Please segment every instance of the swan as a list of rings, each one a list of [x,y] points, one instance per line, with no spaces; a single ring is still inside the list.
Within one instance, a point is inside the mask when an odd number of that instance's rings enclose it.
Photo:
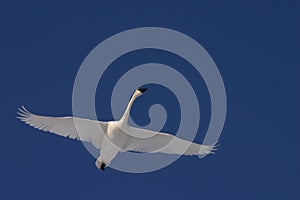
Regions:
[[[17,118],[23,122],[37,129],[73,139],[91,143],[98,149],[100,150],[100,155],[95,164],[102,172],[111,162],[115,158],[117,154],[123,151],[131,151],[149,153],[161,153],[182,155],[205,155],[215,153],[216,145],[202,145],[185,140],[167,133],[157,132],[134,127],[128,125],[128,120],[131,108],[135,100],[143,94],[148,88],[137,88],[134,92],[121,119],[117,121],[109,121],[107,122],[87,119],[68,116],[69,117],[56,117],[42,116],[31,113],[23,106],[22,106],[17,113]],[[104,132],[99,131],[99,125]],[[76,125],[80,125],[75,127],[74,121],[76,121]],[[77,131],[79,127],[82,131]]]

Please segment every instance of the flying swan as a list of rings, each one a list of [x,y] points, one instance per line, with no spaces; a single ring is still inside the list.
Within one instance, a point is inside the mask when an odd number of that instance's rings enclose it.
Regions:
[[[100,155],[95,164],[99,169],[104,170],[106,166],[108,166],[118,153],[124,151],[132,151],[150,153],[158,153],[192,155],[201,155],[212,154],[216,149],[216,145],[202,145],[178,138],[170,134],[152,131],[129,126],[128,124],[128,120],[131,108],[135,100],[147,90],[146,88],[138,88],[134,92],[124,113],[120,120],[116,121],[110,121],[106,122],[86,119],[73,117],[54,117],[42,116],[30,113],[23,105],[19,110],[17,118],[29,125],[35,128],[62,136],[82,141],[91,143],[98,149],[100,149]],[[103,131],[103,134],[99,129],[100,127]],[[74,120],[77,123],[75,128]],[[80,131],[77,131],[79,127]]]

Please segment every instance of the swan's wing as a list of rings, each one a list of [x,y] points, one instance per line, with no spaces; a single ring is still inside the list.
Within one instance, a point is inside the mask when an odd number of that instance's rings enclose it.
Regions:
[[[34,114],[30,112],[22,106],[19,110],[17,118],[29,125],[40,130],[56,134],[62,136],[67,137],[78,140],[92,143],[96,148],[101,148],[101,142],[104,135],[101,133],[100,128],[105,132],[107,128],[108,122],[102,122],[94,120],[85,119],[72,117],[54,117],[42,116]],[[76,121],[76,128],[74,122],[74,121]]]
[[[156,132],[148,130],[132,127],[131,126],[128,130],[136,136],[140,135],[140,137],[129,136],[127,141],[124,147],[125,150],[129,150],[133,151],[151,153],[158,153],[156,152],[171,154],[194,155],[200,155],[213,154],[216,149],[216,144],[210,145],[202,145],[188,141],[166,133]],[[184,150],[187,148],[186,152]]]

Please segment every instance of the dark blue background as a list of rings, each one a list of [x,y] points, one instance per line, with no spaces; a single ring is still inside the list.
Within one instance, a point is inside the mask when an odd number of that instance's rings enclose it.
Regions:
[[[299,85],[300,5],[299,1],[250,1],[191,1],[179,3],[172,1],[111,1],[106,3],[98,1],[2,1],[0,8],[1,123],[0,158],[0,199],[109,199],[113,198],[134,199],[271,199],[299,199],[300,160],[299,139]],[[108,168],[103,174],[94,165],[95,159],[87,152],[81,143],[37,131],[17,121],[15,112],[20,105],[25,105],[33,112],[50,115],[71,115],[72,88],[76,73],[86,55],[98,44],[110,36],[125,30],[145,26],[156,26],[169,28],[185,33],[199,42],[210,54],[218,66],[225,84],[228,98],[228,110],[226,122],[220,141],[220,147],[216,155],[207,157],[201,160],[196,157],[183,157],[171,165],[161,170],[145,174],[127,174]],[[193,84],[201,102],[203,119],[196,141],[201,142],[209,121],[209,97],[202,79],[194,75],[190,65],[179,58],[166,52],[145,50],[131,53],[122,57],[112,64],[102,81],[106,82],[105,87],[99,88],[97,95],[97,109],[101,120],[111,120],[111,114],[109,100],[111,91],[118,75],[117,69],[128,69],[137,64],[156,62],[167,64],[181,70]],[[178,112],[177,103],[173,95],[167,89],[154,85],[149,85],[149,92],[137,101],[133,109],[133,117],[139,124],[144,125],[148,123],[147,107],[154,103],[169,104],[168,112],[174,111],[163,130],[173,132],[178,128]],[[163,95],[161,101],[157,98]]]

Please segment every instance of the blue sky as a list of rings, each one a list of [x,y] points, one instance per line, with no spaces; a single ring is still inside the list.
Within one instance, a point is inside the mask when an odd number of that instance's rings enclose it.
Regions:
[[[300,158],[299,141],[299,84],[300,6],[299,1],[281,1],[283,2],[267,1],[236,1],[226,2],[218,1],[192,1],[188,3],[177,3],[173,1],[154,1],[142,3],[138,1],[112,1],[108,2],[92,1],[17,1],[3,2],[0,8],[1,40],[0,50],[1,82],[1,132],[0,199],[101,199],[108,198],[155,199],[159,198],[178,199],[299,199]],[[146,174],[129,174],[110,169],[102,173],[94,165],[95,160],[86,150],[81,143],[38,131],[28,127],[16,120],[16,109],[23,104],[35,113],[60,116],[72,114],[71,104],[73,83],[78,69],[86,55],[99,43],[112,35],[128,29],[146,26],[153,26],[169,28],[182,32],[196,40],[209,52],[221,72],[226,89],[228,101],[228,110],[225,126],[220,139],[218,154],[201,159],[194,157],[183,157],[164,169]],[[188,63],[172,54],[156,50],[144,50],[130,53],[121,57],[113,63],[103,79],[104,87],[98,89],[96,100],[97,111],[103,120],[112,120],[108,96],[121,73],[138,64],[153,62],[168,64],[186,75],[193,85],[198,97],[201,101],[201,119],[199,132],[195,140],[201,143],[208,125],[210,114],[208,92],[202,79],[193,75],[193,71]],[[149,85],[149,91],[135,103],[131,116],[140,125],[148,124],[147,107],[154,103],[162,103],[171,114],[164,128],[165,131],[174,132],[178,127],[178,103],[168,89],[154,85]]]

